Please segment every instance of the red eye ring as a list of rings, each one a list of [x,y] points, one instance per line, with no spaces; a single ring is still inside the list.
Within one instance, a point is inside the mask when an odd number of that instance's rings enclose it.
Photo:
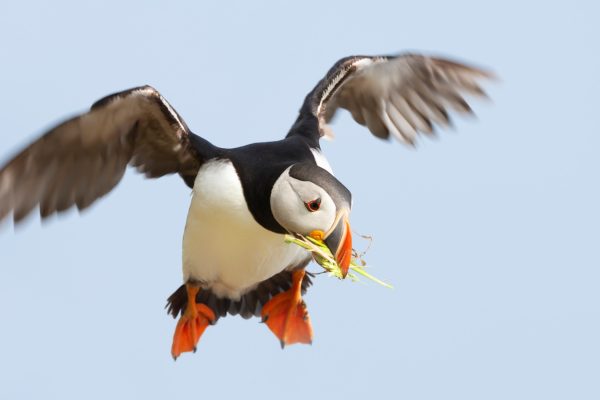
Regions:
[[[318,198],[316,199],[305,203],[305,206],[309,212],[315,212],[319,210],[321,203],[321,198]]]

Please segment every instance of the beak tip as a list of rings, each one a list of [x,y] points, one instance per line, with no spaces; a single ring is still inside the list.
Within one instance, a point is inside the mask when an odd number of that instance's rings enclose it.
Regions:
[[[342,278],[343,279],[345,279],[346,278],[349,271],[349,268],[341,268]]]
[[[341,272],[342,279],[346,278],[349,271],[353,253],[352,246],[352,236],[349,222],[347,216],[338,217],[335,227],[325,240],[325,243],[333,253]]]

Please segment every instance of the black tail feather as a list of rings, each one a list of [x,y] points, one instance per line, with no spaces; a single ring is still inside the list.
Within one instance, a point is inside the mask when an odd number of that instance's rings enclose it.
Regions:
[[[253,290],[245,294],[238,300],[217,297],[210,289],[203,289],[198,292],[196,299],[196,304],[205,304],[213,310],[217,318],[223,317],[228,314],[233,315],[240,315],[244,318],[249,318],[253,316],[260,316],[263,306],[274,296],[291,288],[292,276],[292,271],[284,270],[278,274],[262,282]],[[187,304],[187,292],[184,284],[182,285],[168,298],[166,307],[168,314],[176,318],[183,312]],[[304,294],[308,288],[312,283],[313,274],[307,271],[302,283],[302,293]]]

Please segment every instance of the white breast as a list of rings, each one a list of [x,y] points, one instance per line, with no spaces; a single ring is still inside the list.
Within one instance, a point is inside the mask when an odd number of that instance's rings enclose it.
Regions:
[[[184,281],[193,280],[200,281],[219,296],[237,299],[260,283],[290,266],[295,266],[307,259],[308,253],[297,246],[284,243],[284,235],[274,233],[265,229],[256,222],[248,209],[239,178],[231,162],[225,160],[209,161],[200,168],[194,185],[193,194],[183,238],[183,269]]]

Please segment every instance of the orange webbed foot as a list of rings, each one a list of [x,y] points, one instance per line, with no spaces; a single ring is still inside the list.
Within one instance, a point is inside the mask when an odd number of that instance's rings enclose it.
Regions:
[[[269,301],[264,306],[261,313],[262,319],[273,333],[277,336],[280,341],[282,347],[296,343],[300,343],[311,344],[313,334],[312,327],[306,306],[301,297],[301,282],[304,275],[304,270],[293,272],[293,287],[287,291],[276,295]]]
[[[185,311],[178,321],[174,334],[171,354],[175,360],[184,352],[196,351],[196,346],[201,336],[209,324],[213,324],[216,320],[215,314],[209,307],[204,304],[196,304],[195,299],[198,288],[188,288],[188,300],[188,304]]]

